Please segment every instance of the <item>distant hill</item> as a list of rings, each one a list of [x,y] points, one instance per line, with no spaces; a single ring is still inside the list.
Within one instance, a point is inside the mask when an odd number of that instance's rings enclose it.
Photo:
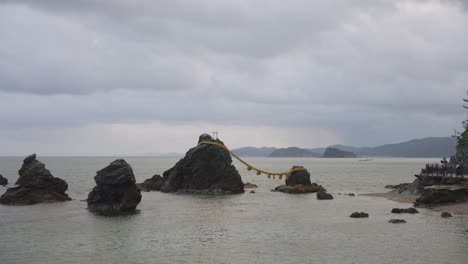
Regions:
[[[239,156],[256,157],[267,157],[277,148],[271,147],[264,147],[260,148],[250,147],[242,147],[244,148],[240,148],[232,150],[235,154]]]
[[[325,158],[352,158],[356,157],[356,154],[352,152],[348,151],[346,151],[336,148],[335,148],[330,147],[325,150],[322,157]]]
[[[455,153],[455,140],[451,137],[428,137],[430,138],[416,139],[405,142],[393,144],[389,144],[373,147],[357,147],[342,145],[333,145],[329,147],[352,152],[359,156],[402,157],[449,157]],[[257,148],[253,147],[247,147],[233,150],[233,152],[240,156],[267,157],[271,155],[274,151],[279,149],[272,147]],[[296,148],[307,151],[305,155],[309,152],[321,155],[324,153],[326,148],[310,148],[306,149]],[[283,154],[285,149],[282,149]]]
[[[305,149],[300,148],[296,147],[290,147],[288,148],[283,148],[274,150],[269,156],[270,157],[320,157],[320,154],[311,152]]]

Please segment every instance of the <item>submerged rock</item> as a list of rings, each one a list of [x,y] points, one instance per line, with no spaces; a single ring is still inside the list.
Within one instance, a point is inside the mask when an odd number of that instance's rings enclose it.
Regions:
[[[403,219],[392,219],[388,221],[390,223],[397,224],[404,223],[408,223]]]
[[[330,194],[321,190],[316,193],[318,201],[319,200],[332,200],[333,198],[334,197]]]
[[[49,170],[46,169],[44,164],[36,159],[36,154],[32,154],[25,158],[22,166],[19,171],[19,177],[16,183],[17,186],[8,189],[0,198],[0,203],[12,205],[26,205],[47,202],[55,202],[71,200],[65,192],[68,188],[68,184],[63,180],[52,175]]]
[[[310,173],[306,169],[302,170],[292,171],[288,178],[285,181],[285,185],[282,185],[275,188],[275,191],[287,193],[297,194],[310,193],[315,193],[321,191],[326,193],[326,189],[319,185],[315,183],[311,183],[310,178]],[[292,169],[303,168],[302,166],[293,166]]]
[[[141,192],[142,191],[148,192],[151,191],[159,191],[163,181],[162,180],[163,178],[159,175],[154,175],[154,176],[148,179],[147,179],[142,183],[138,183],[137,186]]]
[[[135,183],[135,178],[131,167],[124,159],[117,159],[108,166],[97,172],[97,174],[94,178],[97,185],[93,189],[89,194],[87,199],[88,207],[90,211],[106,215],[112,215],[133,212],[141,200],[141,194]]]
[[[453,217],[451,216],[453,215],[448,212],[442,212],[441,215],[441,217],[446,218]]]
[[[405,208],[393,208],[391,212],[392,213],[404,213],[415,214],[420,212],[415,208],[411,207],[412,208],[403,209]]]
[[[207,144],[201,144],[191,149],[186,153],[185,157],[178,161],[175,166],[163,173],[163,182],[159,191],[166,192],[173,192],[203,194],[235,194],[244,192],[244,185],[238,172],[232,163],[232,159],[228,151],[219,146]],[[221,144],[224,143],[218,139],[214,140],[209,134],[204,134],[199,137],[199,142],[206,141]]]
[[[244,185],[244,189],[247,188],[256,188],[259,187],[255,184],[248,182],[247,181]]]
[[[350,217],[355,218],[368,218],[369,216],[369,214],[364,212],[353,212],[350,216]]]
[[[5,186],[8,184],[8,179],[7,179],[0,174],[0,185]]]

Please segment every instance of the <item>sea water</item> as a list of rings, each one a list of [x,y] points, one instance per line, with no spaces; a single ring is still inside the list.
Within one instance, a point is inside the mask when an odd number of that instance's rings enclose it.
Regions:
[[[384,185],[414,181],[414,176],[427,163],[436,161],[425,159],[388,159],[378,158],[368,161],[356,159],[276,158],[246,158],[255,166],[270,171],[286,171],[293,165],[303,165],[310,171],[312,181],[321,184],[334,196],[335,200],[317,200],[315,194],[298,195],[270,192],[274,187],[284,183],[284,179],[267,179],[264,175],[258,176],[247,170],[240,163],[234,162],[244,180],[259,185],[253,194],[248,188],[244,194],[225,196],[204,196],[171,194],[156,192],[144,192],[136,214],[118,217],[102,217],[88,212],[86,202],[88,192],[93,188],[95,172],[109,164],[115,158],[105,157],[38,157],[55,176],[65,179],[69,185],[68,195],[74,200],[69,202],[20,206],[0,206],[0,263],[468,263],[468,216],[456,215],[449,219],[440,218],[440,213],[420,208],[420,214],[410,215],[397,215],[389,213],[393,207],[407,208],[412,204],[397,203],[384,198],[363,196],[358,194],[385,191]],[[161,174],[175,164],[176,158],[130,158],[124,158],[132,165],[138,183],[156,174]],[[16,181],[22,158],[4,157],[0,159],[0,173],[9,179],[10,185]],[[355,211],[369,212],[369,219],[355,219],[348,216]],[[391,224],[387,221],[393,218],[404,218],[407,224]],[[339,194],[351,192],[358,195],[354,197]],[[0,186],[0,193],[7,189]]]

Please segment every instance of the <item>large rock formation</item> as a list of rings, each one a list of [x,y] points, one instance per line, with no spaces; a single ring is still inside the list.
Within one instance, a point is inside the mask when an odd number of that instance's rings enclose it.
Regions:
[[[135,183],[135,179],[133,171],[130,165],[124,159],[119,159],[114,161],[108,166],[97,172],[97,174],[94,178],[97,186],[89,193],[87,201],[89,210],[104,215],[111,215],[134,212],[142,197],[140,192]]]
[[[310,178],[310,173],[305,169],[301,166],[293,166],[292,169],[293,170],[287,179],[285,181],[285,185],[282,185],[275,188],[275,190],[280,192],[297,194],[308,193],[315,193],[321,191],[326,192],[325,188],[315,183],[311,183]],[[295,169],[303,169],[301,170],[294,170]]]
[[[32,154],[24,159],[23,165],[19,171],[19,177],[16,183],[17,186],[8,189],[0,198],[0,203],[5,204],[18,205],[42,203],[43,202],[49,202],[66,201],[71,200],[65,192],[68,188],[68,184],[63,180],[52,175],[49,170],[46,169],[44,164],[36,159],[36,154]]]
[[[229,152],[219,146],[207,144],[201,144],[189,150],[186,154],[175,166],[163,173],[163,182],[160,189],[163,192],[178,192],[208,194],[232,194],[244,192],[244,185],[238,172],[232,164],[232,160]],[[215,140],[209,134],[204,134],[199,137],[198,143],[205,141],[223,144],[223,142],[217,139]]]
[[[0,185],[5,186],[8,184],[8,179],[7,179],[0,174]]]

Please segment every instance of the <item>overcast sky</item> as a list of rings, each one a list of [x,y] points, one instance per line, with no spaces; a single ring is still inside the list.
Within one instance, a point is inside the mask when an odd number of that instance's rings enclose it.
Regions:
[[[96,155],[135,154],[153,152],[184,152],[196,143],[198,135],[204,132],[219,131],[220,137],[229,147],[254,146],[286,146],[319,147],[337,143],[359,146],[370,146],[432,136],[450,136],[465,117],[461,99],[468,88],[468,1],[403,1],[387,0],[338,1],[230,0],[105,1],[97,0],[66,1],[58,0],[0,1],[0,155],[24,155],[35,151],[40,155]]]

